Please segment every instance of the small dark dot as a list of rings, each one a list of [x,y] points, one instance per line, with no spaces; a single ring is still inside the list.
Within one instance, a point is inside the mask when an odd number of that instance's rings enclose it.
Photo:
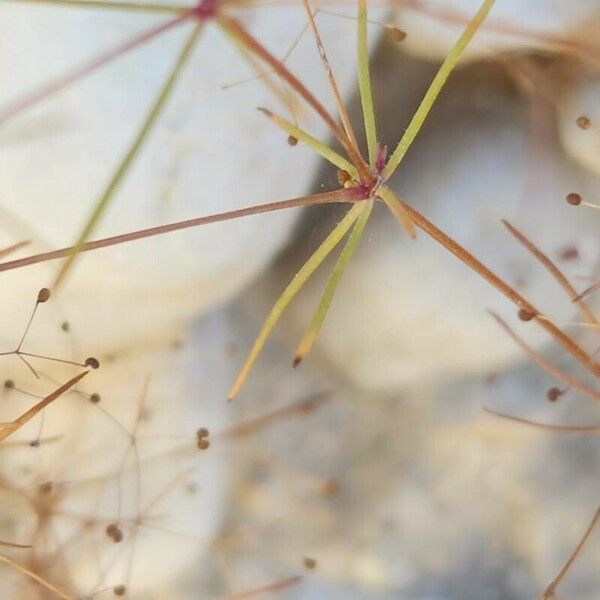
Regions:
[[[210,433],[208,429],[204,427],[197,429],[196,435],[198,439],[204,438],[210,435],[208,434]]]
[[[37,297],[37,302],[40,303],[44,303],[49,300],[51,294],[49,289],[47,288],[43,288],[39,290]]]
[[[47,495],[51,493],[53,487],[51,482],[44,482],[38,486],[38,492],[43,495]]]
[[[113,523],[107,526],[105,531],[108,536],[116,543],[121,542],[123,538],[123,534],[119,527]]]
[[[406,32],[402,30],[397,27],[391,27],[389,30],[389,35],[391,40],[396,43],[402,42],[407,36]]]
[[[8,379],[4,381],[4,388],[10,390],[15,388],[15,383],[12,379]]]
[[[350,174],[345,170],[341,169],[337,169],[337,178],[339,185],[344,186],[351,178]]]
[[[317,561],[315,559],[308,557],[304,557],[303,560],[303,565],[306,569],[310,570],[314,569],[317,565]]]
[[[40,445],[40,441],[36,439],[37,440],[32,440],[29,444],[30,447],[34,448],[38,448]]]
[[[287,142],[289,146],[296,146],[298,142],[298,139],[292,135],[289,135],[287,139]]]
[[[573,206],[577,206],[581,204],[582,200],[581,196],[578,193],[572,192],[568,194],[567,193],[566,199],[567,203]]]
[[[115,596],[124,596],[126,593],[127,589],[125,585],[118,585],[113,588],[113,592]]]
[[[518,318],[522,321],[526,322],[531,320],[535,317],[535,313],[532,312],[524,308],[520,308],[518,312]]]
[[[95,369],[99,368],[99,362],[96,358],[92,357],[88,357],[85,361],[85,366],[87,366],[93,369]]]
[[[583,115],[581,115],[576,119],[576,123],[579,128],[585,130],[589,129],[589,128],[591,124],[590,120],[587,116]]]
[[[121,542],[123,538],[123,533],[120,531],[122,530],[117,530],[113,536],[112,537],[112,538],[115,543],[119,543]]]
[[[64,321],[61,325],[61,327],[62,331],[67,332],[71,331],[70,330],[70,325],[68,321]]]
[[[574,245],[570,245],[562,248],[559,252],[559,257],[561,260],[568,261],[577,260],[579,257],[579,253],[578,248]]]
[[[210,446],[210,442],[207,438],[203,438],[198,440],[197,444],[197,448],[200,450],[207,450]]]
[[[91,402],[95,404],[99,403],[101,399],[101,396],[97,393],[92,393],[89,398],[90,402]]]
[[[563,390],[562,390],[557,387],[552,387],[547,390],[546,395],[547,399],[551,402],[556,402],[563,393]]]
[[[337,480],[333,479],[328,479],[323,486],[323,493],[327,496],[332,496],[338,493],[340,488],[340,484]]]

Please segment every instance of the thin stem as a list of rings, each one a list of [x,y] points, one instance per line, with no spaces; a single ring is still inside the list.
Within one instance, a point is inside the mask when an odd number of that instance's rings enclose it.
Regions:
[[[41,577],[31,570],[21,565],[9,558],[1,554],[0,555],[0,561],[5,563],[15,570],[18,571],[39,584],[56,595],[63,600],[75,600],[73,596],[68,595],[52,584]]]
[[[359,0],[358,25],[357,37],[358,39],[358,78],[362,109],[364,123],[367,142],[369,161],[371,168],[375,166],[377,154],[377,137],[375,116],[370,74],[368,44],[367,29],[367,11],[366,0]]]
[[[24,111],[32,107],[52,95],[75,83],[116,59],[165,32],[180,24],[193,15],[193,11],[189,11],[167,22],[149,29],[118,46],[78,66],[56,79],[8,103],[0,112],[0,125]]]
[[[550,321],[538,318],[539,312],[534,306],[515,290],[507,284],[459,244],[439,229],[419,212],[406,202],[399,200],[416,226],[420,228],[457,257],[462,262],[478,274],[520,308],[524,309],[535,318],[540,325],[579,362],[596,375],[600,375],[600,365],[593,360],[584,350]]]
[[[371,181],[372,175],[347,139],[345,132],[316,98],[292,73],[245,29],[237,20],[221,11],[216,17],[219,23],[228,33],[236,38],[251,52],[265,62],[306,101],[328,126],[332,133],[345,149],[351,162],[355,165],[364,181]]]
[[[83,243],[78,249],[79,252],[85,252],[187,229],[249,216],[298,207],[338,203],[352,203],[360,199],[355,189],[343,189],[287,200],[265,204],[167,224],[109,237]],[[66,257],[71,255],[76,247],[72,246],[47,252],[5,262],[0,264],[0,272],[12,270],[30,265]]]
[[[361,211],[349,237],[337,261],[331,276],[328,281],[320,302],[311,322],[304,335],[296,351],[293,366],[297,367],[307,355],[312,347],[320,330],[342,276],[361,239],[373,207],[373,199],[365,202],[361,207]]]
[[[556,380],[561,382],[590,398],[596,400],[600,400],[600,392],[594,390],[573,377],[566,372],[552,364],[532,348],[520,337],[515,332],[499,315],[490,310],[489,313],[506,332],[537,365]]]
[[[293,137],[302,142],[335,166],[346,171],[356,180],[358,179],[358,172],[354,166],[345,158],[336,152],[327,145],[300,128],[292,123],[269,110],[259,106],[258,110],[264,114],[276,125],[293,136]]]
[[[329,234],[317,249],[295,275],[291,281],[276,301],[265,321],[228,395],[228,400],[232,400],[240,391],[271,333],[285,309],[318,267],[338,244],[352,226],[359,216],[363,208],[362,204],[355,204]]]
[[[597,326],[599,325],[598,321],[593,313],[574,288],[569,281],[552,260],[535,245],[522,233],[515,227],[503,218],[502,222],[513,236],[528,250],[532,253],[535,258],[545,267],[565,291],[573,303],[575,303],[580,312],[587,323]]]
[[[24,4],[47,4],[61,6],[65,7],[98,9],[119,10],[138,12],[175,14],[188,12],[191,7],[187,6],[175,6],[166,4],[154,3],[124,2],[104,0],[8,0],[12,2]]]
[[[8,425],[3,426],[0,430],[0,443],[11,435],[29,421],[48,405],[54,401],[76,384],[90,371],[86,370],[71,379],[56,389],[50,394],[43,399]]]
[[[356,139],[346,107],[338,88],[331,65],[328,58],[319,32],[315,20],[314,15],[308,3],[308,0],[302,0],[308,20],[317,48],[322,65],[324,69],[333,94],[345,134],[347,142],[351,145],[358,155],[360,155]]]
[[[580,434],[596,434],[600,433],[600,426],[574,426],[547,424],[516,416],[507,414],[488,408],[484,407],[484,411],[496,417],[540,429],[557,433]]]
[[[555,595],[555,591],[558,586],[580,553],[583,547],[587,541],[596,525],[600,519],[600,507],[598,507],[592,519],[588,525],[581,539],[572,553],[557,575],[546,589],[542,595],[540,600],[551,600]]]
[[[383,185],[377,192],[378,195],[384,202],[405,232],[413,239],[416,237],[416,229],[409,215],[391,189]]]
[[[494,4],[494,0],[485,0],[447,56],[434,78],[418,108],[412,118],[409,125],[390,158],[383,172],[385,181],[391,177],[415,139],[445,83],[461,57],[464,51]]]
[[[32,242],[29,240],[23,240],[25,241],[18,242],[9,246],[0,249],[0,259],[30,244]]]
[[[201,24],[197,24],[188,39],[153,105],[135,139],[121,162],[104,192],[98,200],[94,209],[81,232],[73,250],[60,270],[54,282],[53,287],[58,287],[73,264],[76,257],[89,237],[100,221],[133,164],[167,102],[184,67],[192,53],[201,30]]]

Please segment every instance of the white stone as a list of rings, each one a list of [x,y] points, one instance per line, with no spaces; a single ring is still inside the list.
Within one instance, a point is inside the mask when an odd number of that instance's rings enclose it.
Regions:
[[[218,313],[206,318],[179,349],[168,343],[112,357],[84,379],[74,393],[65,394],[3,444],[0,499],[3,509],[1,539],[31,543],[34,549],[12,552],[19,562],[31,561],[36,573],[80,599],[104,589],[126,584],[128,597],[137,599],[178,597],[176,587],[182,574],[204,558],[219,526],[225,503],[226,460],[217,437],[227,424],[226,390],[235,371],[227,356],[234,336],[226,316]],[[0,582],[1,597],[30,598],[31,583],[18,572]],[[15,389],[3,395],[2,421],[32,402]],[[196,429],[208,428],[210,447],[200,451],[196,446]],[[36,390],[36,383],[13,369],[17,385],[29,391]],[[122,532],[123,540],[115,544],[105,532],[108,524],[116,524]],[[52,389],[53,385],[44,379],[37,384],[38,391]],[[90,402],[89,393],[100,393],[99,403]],[[28,443],[38,438],[41,444],[36,449]],[[52,370],[53,375],[63,381],[68,377]],[[44,505],[50,514],[44,518]]]
[[[164,114],[93,238],[122,233],[169,222],[304,195],[320,159],[302,145],[288,147],[286,136],[255,109],[266,105],[289,117],[286,107],[259,81],[254,80],[224,91],[221,87],[255,74],[216,25],[209,22]],[[136,132],[192,27],[188,23],[159,37],[2,125],[0,132],[0,248],[25,239],[33,241],[25,253],[45,251],[73,243],[89,213]],[[100,350],[113,350],[151,337],[161,338],[186,325],[191,318],[242,289],[286,240],[299,212],[294,210],[235,221],[95,252],[80,258],[60,298],[61,305]],[[141,14],[4,3],[0,13],[0,83],[4,103],[169,18]],[[278,56],[284,56],[304,27],[307,19],[301,7],[243,11],[240,16],[251,32]],[[342,91],[351,89],[355,80],[355,58],[347,52],[355,37],[355,22],[323,15],[318,21]],[[306,32],[286,63],[330,108],[334,105],[310,32]],[[18,286],[6,275],[2,307],[5,315],[14,315],[31,289],[50,284],[60,265],[55,262],[18,278]],[[299,121],[317,135],[327,135],[326,129],[310,110],[294,97]]]
[[[507,97],[494,107],[476,108],[482,93],[462,80],[447,96],[448,104],[437,108],[434,118],[405,159],[391,185],[394,190],[510,284],[520,290],[543,313],[562,323],[579,317],[566,295],[532,256],[510,236],[499,220],[507,218],[572,276],[593,274],[600,252],[597,215],[590,209],[570,207],[563,198],[574,189],[592,201],[597,195],[597,178],[564,157],[556,139],[532,155],[526,124]],[[409,240],[383,205],[377,206],[360,246],[343,277],[317,341],[314,361],[322,360],[356,384],[377,391],[394,391],[403,386],[437,382],[442,386],[448,379],[501,369],[525,357],[522,351],[485,311],[492,308],[517,327],[526,340],[538,347],[552,340],[536,323],[522,324],[516,318],[517,307],[420,230],[415,241]],[[333,263],[331,261],[317,272],[315,279],[289,308],[288,337],[290,345],[297,343],[318,304]],[[306,241],[296,244],[296,257],[280,270],[268,292],[273,300],[321,233],[329,230],[335,221],[330,219],[307,247]],[[562,250],[575,245],[580,257],[570,263],[559,258]],[[399,115],[403,114],[401,95],[397,101]],[[488,102],[497,102],[488,89]],[[472,106],[466,98],[471,94],[475,99]],[[456,92],[466,99],[453,98]]]
[[[600,18],[600,10],[595,0],[581,0],[574,3],[569,0],[498,0],[492,8],[486,21],[465,53],[465,60],[484,58],[500,52],[514,51],[547,50],[562,51],[562,44],[572,36],[578,41],[578,29],[589,26],[590,20]],[[459,37],[465,25],[476,12],[481,4],[480,0],[429,0],[425,2],[408,3],[396,12],[395,24],[408,34],[401,46],[417,56],[434,60],[443,60]]]
[[[559,120],[561,139],[566,150],[573,158],[600,176],[600,77],[590,75],[584,77],[569,88],[565,98],[559,110]],[[580,117],[589,119],[589,125],[581,127],[577,122]]]

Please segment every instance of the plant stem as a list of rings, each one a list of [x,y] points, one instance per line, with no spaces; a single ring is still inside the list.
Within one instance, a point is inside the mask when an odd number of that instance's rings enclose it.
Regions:
[[[494,4],[494,0],[485,0],[449,53],[435,76],[418,108],[410,121],[409,125],[390,158],[383,172],[383,176],[385,180],[389,179],[395,171],[416,137],[443,87],[462,55],[464,51]]]
[[[596,363],[591,356],[549,320],[539,318],[540,312],[519,293],[507,284],[464,248],[443,232],[409,204],[401,200],[400,202],[416,226],[420,228],[457,257],[465,264],[498,290],[516,305],[531,314],[542,327],[579,362],[592,372],[596,376],[600,375],[600,364]]]
[[[356,221],[363,209],[362,204],[355,204],[329,234],[317,249],[299,270],[277,300],[268,315],[228,395],[228,400],[232,400],[240,391],[263,348],[269,336],[285,309],[318,267],[337,245]]]
[[[337,261],[331,276],[328,281],[320,302],[311,322],[301,341],[295,354],[293,365],[295,368],[304,359],[312,347],[320,330],[342,276],[362,237],[366,225],[372,210],[374,201],[372,199],[367,201],[361,206],[362,210],[342,251]]]
[[[71,253],[60,270],[52,287],[57,288],[61,283],[72,266],[83,245],[100,221],[134,162],[167,102],[184,67],[192,53],[201,31],[201,24],[197,24],[188,39],[153,105],[135,139],[113,175],[108,185],[96,204],[77,240]]]
[[[47,4],[61,6],[65,7],[98,9],[121,10],[135,12],[159,13],[174,14],[185,13],[194,7],[188,6],[176,6],[157,3],[121,2],[105,0],[8,0],[11,2],[25,4]]]
[[[187,229],[249,216],[291,208],[324,204],[341,203],[352,203],[363,198],[357,196],[357,189],[342,189],[288,200],[270,203],[176,222],[157,226],[87,242],[80,245],[78,252],[85,252]],[[5,262],[0,264],[0,272],[12,270],[47,261],[63,258],[72,254],[76,246],[72,246]]]
[[[357,33],[358,49],[358,78],[363,117],[367,142],[369,161],[371,167],[375,167],[377,150],[377,137],[375,116],[370,74],[367,29],[367,13],[366,0],[359,0],[358,27]]]

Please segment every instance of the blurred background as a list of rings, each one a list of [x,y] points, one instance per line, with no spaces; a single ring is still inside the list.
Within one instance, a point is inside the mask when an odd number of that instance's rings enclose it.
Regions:
[[[312,353],[293,370],[294,351],[313,314],[338,255],[325,262],[287,310],[237,399],[227,403],[227,393],[275,299],[348,208],[321,206],[254,216],[95,251],[79,257],[63,284],[54,286],[61,260],[2,272],[0,422],[10,422],[97,356],[101,366],[0,445],[0,540],[29,546],[2,549],[0,597],[22,599],[131,597],[137,600],[279,598],[306,600],[515,600],[540,598],[580,541],[600,502],[598,432],[551,431],[495,416],[488,409],[540,423],[591,428],[600,426],[597,401],[562,385],[536,365],[493,315],[498,315],[529,347],[595,392],[596,381],[536,323],[520,320],[513,304],[423,232],[410,240],[381,203],[377,203],[357,253],[347,267]],[[72,245],[99,201],[107,207],[92,232],[94,238],[338,188],[338,174],[301,142],[297,144],[255,109],[264,105],[328,142],[328,132],[297,94],[222,32],[209,14],[197,35],[177,4],[6,0],[0,7],[0,244],[7,260]],[[595,357],[598,327],[583,327],[577,309],[552,276],[500,221],[506,219],[537,245],[582,292],[600,277],[600,196],[600,9],[596,1],[537,0],[527,3],[497,0],[389,186],[518,291]],[[409,1],[369,5],[372,83],[380,142],[393,150],[446,54],[479,6],[472,0]],[[306,84],[331,112],[336,108],[303,7],[244,1],[219,3]],[[360,141],[364,138],[356,78],[356,7],[349,3],[311,4],[328,58]],[[594,532],[550,599],[593,600],[600,596],[600,537]],[[39,288],[52,288],[50,301],[35,304]],[[581,206],[567,204],[567,194],[579,194]],[[589,294],[589,307],[598,307],[598,295]]]

